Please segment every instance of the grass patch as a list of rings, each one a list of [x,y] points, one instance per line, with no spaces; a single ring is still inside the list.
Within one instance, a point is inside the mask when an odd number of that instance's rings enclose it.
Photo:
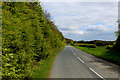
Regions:
[[[50,74],[50,72],[52,68],[53,63],[58,53],[59,53],[65,48],[63,47],[61,48],[56,48],[51,50],[50,52],[54,54],[50,56],[46,59],[47,60],[41,61],[35,66],[35,67],[33,71],[34,71],[33,76],[32,74],[31,78],[49,78]]]
[[[108,61],[116,64],[120,65],[120,55],[118,51],[107,49],[106,49],[105,45],[104,47],[100,47],[92,48],[87,47],[73,46],[76,48],[83,51],[93,55],[100,58]]]

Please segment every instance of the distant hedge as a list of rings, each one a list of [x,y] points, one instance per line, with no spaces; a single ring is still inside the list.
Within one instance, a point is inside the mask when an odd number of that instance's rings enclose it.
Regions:
[[[91,44],[95,44],[97,46],[101,46],[112,45],[116,42],[114,41],[108,41],[96,40],[90,41],[86,41],[80,40],[82,41],[73,41],[74,44],[77,43]]]
[[[84,47],[95,48],[97,47],[93,44],[82,44],[78,46]]]
[[[53,55],[48,51],[53,48],[57,48],[65,45],[66,44],[65,41],[63,34],[59,31],[52,21],[51,21],[44,16],[45,12],[43,12],[43,10],[39,2],[2,2],[2,78],[26,78],[32,75],[32,69],[35,64],[40,61],[45,60],[48,56]]]
[[[96,48],[96,45],[92,44],[73,44],[73,46],[77,46],[84,47],[95,48]]]
[[[108,45],[107,44],[106,49],[112,49],[114,45]]]
[[[69,44],[73,44],[73,40],[71,39],[65,38],[66,43]]]

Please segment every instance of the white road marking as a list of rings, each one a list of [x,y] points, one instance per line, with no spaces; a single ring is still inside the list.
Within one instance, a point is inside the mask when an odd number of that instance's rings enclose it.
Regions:
[[[75,52],[74,55],[76,55]]]
[[[103,77],[96,72],[91,68],[89,69],[92,71],[98,76],[104,80],[105,80]]]
[[[83,64],[85,62],[82,60],[78,57],[77,57]]]

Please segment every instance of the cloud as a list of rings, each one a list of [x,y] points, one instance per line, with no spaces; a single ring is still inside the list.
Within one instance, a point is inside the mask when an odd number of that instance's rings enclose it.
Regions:
[[[87,27],[86,30],[87,31],[107,31],[105,32],[110,31],[112,31],[116,30],[111,27],[107,27],[103,25],[91,25]]]
[[[85,33],[82,31],[78,31],[80,30],[74,31],[75,30],[66,31],[68,30],[63,30],[64,35],[65,34],[74,35],[78,34],[83,35]]]
[[[96,39],[111,40],[115,40],[116,38],[115,33],[113,32],[117,31],[117,29],[118,23],[116,22],[118,18],[118,3],[116,2],[46,2],[44,3],[43,4],[44,8],[48,10],[49,13],[53,16],[54,16],[53,19],[55,23],[58,27],[58,28],[62,33],[63,31],[64,36],[68,38],[72,38],[74,40],[87,40]],[[107,34],[111,34],[112,35],[107,35]]]

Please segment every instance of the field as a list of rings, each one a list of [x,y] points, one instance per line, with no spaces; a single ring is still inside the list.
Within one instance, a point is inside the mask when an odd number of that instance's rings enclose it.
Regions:
[[[106,46],[102,46],[98,47],[98,46],[95,48],[86,47],[82,47],[80,46],[81,44],[74,44],[73,46],[78,49],[88,53],[95,56],[108,61],[116,64],[120,65],[120,61],[119,52],[115,50],[111,49],[106,49]],[[87,45],[86,43],[85,45]],[[83,45],[84,44],[82,44],[82,45]],[[88,43],[88,45],[89,45],[89,44]]]

